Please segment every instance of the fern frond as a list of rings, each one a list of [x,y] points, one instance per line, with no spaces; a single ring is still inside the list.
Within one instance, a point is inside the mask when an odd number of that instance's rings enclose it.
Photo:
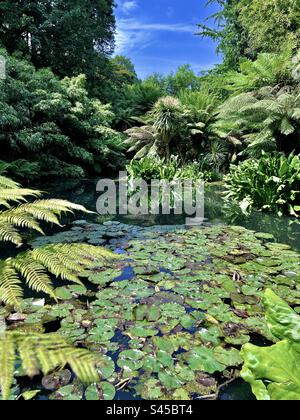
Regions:
[[[10,264],[11,259],[0,262],[0,300],[7,304],[12,305],[18,307],[23,296],[23,292],[21,284],[21,281],[13,267]]]
[[[77,211],[81,211],[87,213],[91,213],[82,206],[71,203],[65,200],[53,199],[45,200],[39,199],[31,203],[26,202],[29,197],[39,197],[42,191],[21,188],[18,184],[2,176],[0,178],[0,206],[6,207],[6,210],[0,212],[0,241],[11,242],[18,246],[22,244],[22,239],[16,228],[21,228],[32,229],[42,234],[44,233],[38,222],[43,222],[52,223],[61,226],[59,218],[62,214],[71,213]],[[18,203],[17,207],[12,206],[13,203]]]
[[[39,191],[31,190],[32,189],[16,188],[4,188],[0,189],[0,195],[1,201],[3,201],[7,203],[12,202],[18,202],[18,203],[22,202],[27,201],[27,197],[35,197],[41,194]]]
[[[12,225],[6,222],[1,220],[1,217],[0,219],[0,242],[10,242],[18,246],[22,245],[22,237]]]
[[[21,284],[21,279],[24,279],[29,288],[38,292],[42,292],[56,299],[56,298],[48,272],[61,279],[81,285],[80,275],[86,270],[105,260],[111,260],[117,258],[112,252],[99,247],[85,244],[54,244],[21,253],[17,257],[9,259],[0,263],[0,300],[7,304],[18,307],[23,294]]]
[[[99,375],[95,366],[97,367],[98,363],[97,359],[94,354],[85,351],[80,349],[76,349],[76,350],[69,353],[68,359],[68,363],[71,367],[76,376],[80,378],[82,382],[86,383],[91,382],[97,382],[99,379]]]
[[[14,227],[32,229],[42,234],[44,234],[42,229],[41,229],[39,225],[32,216],[24,214],[23,212],[15,211],[18,209],[12,209],[4,212],[0,213],[0,224],[5,223],[12,225]]]
[[[61,252],[63,245],[47,245],[47,246],[35,249],[36,250],[31,251],[31,255],[32,259],[41,264],[52,274],[59,277],[63,280],[67,280],[78,284],[82,284],[78,277],[78,276],[82,270],[82,267],[80,267],[80,271],[75,271],[70,268],[70,264],[74,261],[72,253],[72,245],[71,245],[67,254],[61,254]]]
[[[69,345],[62,337],[57,334],[52,334],[24,333],[16,331],[8,331],[0,339],[0,383],[3,400],[8,400],[13,379],[15,360],[15,354],[18,352],[21,358],[23,370],[27,376],[33,377],[41,371],[45,375],[46,375],[57,369],[62,369],[68,364],[73,371],[82,382],[86,384],[99,381],[100,379],[97,368],[101,361],[98,355],[83,349],[78,349]]]
[[[5,334],[5,338],[1,336],[0,339],[0,387],[3,399],[3,400],[7,400],[9,397],[11,387],[13,383],[14,374],[15,366],[15,343],[12,336],[8,335],[7,337]]]
[[[9,189],[15,189],[20,187],[20,185],[12,180],[4,176],[0,176],[0,189],[8,188]]]
[[[16,336],[15,337],[16,342],[20,357],[22,361],[22,366],[27,375],[31,378],[39,374],[40,369],[39,366],[39,361],[35,349],[36,342],[33,336],[31,334],[26,336],[21,335],[20,337]]]
[[[94,213],[92,212],[87,210],[84,206],[72,203],[66,200],[58,199],[49,199],[47,200],[40,200],[33,203],[35,207],[36,207],[42,210],[45,210],[53,212],[59,215],[63,213],[69,213],[75,211],[80,211],[86,213]]]
[[[56,296],[53,289],[51,280],[46,271],[44,267],[29,256],[23,253],[17,257],[11,260],[10,261],[11,267],[19,274],[24,278],[29,288],[38,292],[42,292],[56,299]]]

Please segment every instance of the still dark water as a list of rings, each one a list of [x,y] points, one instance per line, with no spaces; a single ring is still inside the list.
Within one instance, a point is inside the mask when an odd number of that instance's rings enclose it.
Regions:
[[[221,186],[207,186],[205,192],[205,216],[211,224],[222,224],[243,226],[251,230],[273,234],[277,242],[289,244],[295,250],[300,251],[300,220],[289,217],[278,217],[274,214],[266,214],[259,212],[254,212],[249,217],[242,214],[235,209],[225,204],[223,198]],[[96,202],[99,196],[96,190],[96,180],[88,180],[84,181],[63,181],[59,184],[45,184],[37,186],[46,192],[52,197],[68,199],[73,202],[83,205],[89,210],[96,211]],[[142,216],[121,216],[117,215],[109,218],[109,220],[116,220],[125,223],[142,226],[165,225],[176,225],[185,224],[185,215],[180,216],[176,215],[164,215],[156,216],[152,215]],[[106,220],[97,215],[83,215],[83,217],[92,221],[101,223]]]

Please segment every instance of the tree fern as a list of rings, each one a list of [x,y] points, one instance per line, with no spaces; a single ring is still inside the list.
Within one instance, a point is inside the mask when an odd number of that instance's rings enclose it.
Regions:
[[[300,129],[300,96],[298,91],[290,88],[280,89],[276,89],[268,87],[254,93],[244,93],[229,99],[221,106],[217,122],[214,126],[214,129],[221,137],[226,138],[233,136],[243,141],[244,145],[248,146],[247,153],[253,156],[252,152],[255,151],[260,155],[262,150],[266,151],[275,150],[277,146],[280,151],[288,151],[298,149],[300,145],[298,140]]]
[[[46,375],[57,369],[61,369],[68,365],[83,383],[89,383],[96,382],[100,379],[97,367],[100,363],[99,357],[95,354],[83,349],[80,349],[70,346],[63,338],[56,334],[25,333],[16,331],[8,331],[0,337],[0,386],[3,400],[7,400],[10,395],[10,390],[13,383],[14,372],[18,354],[21,360],[24,371],[27,376],[33,377],[41,372]]]
[[[293,66],[292,60],[293,54],[293,47],[287,44],[280,54],[272,53],[263,53],[259,54],[257,59],[254,61],[244,58],[240,64],[240,72],[232,71],[228,72],[225,77],[225,86],[227,90],[236,93],[248,92],[251,91],[256,90],[264,86],[274,86],[283,83],[287,84],[293,80],[292,74]]]

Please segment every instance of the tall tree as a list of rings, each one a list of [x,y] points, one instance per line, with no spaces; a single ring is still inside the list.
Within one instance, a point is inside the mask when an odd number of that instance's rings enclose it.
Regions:
[[[239,21],[249,36],[249,49],[253,52],[279,52],[288,40],[295,48],[300,46],[300,4],[299,0],[241,0],[239,7]]]
[[[272,53],[279,52],[286,47],[287,43],[292,44],[296,48],[300,46],[300,0],[209,0],[208,4],[216,3],[219,7],[219,11],[209,18],[214,20],[212,27],[205,24],[199,24],[200,30],[199,35],[211,38],[218,42],[218,51],[222,53],[224,57],[223,67],[226,69],[238,69],[241,57],[253,59],[257,58],[258,54],[262,52]]]
[[[41,0],[37,1],[23,0],[2,0],[0,4],[0,40],[9,52],[21,51],[25,55],[29,56],[33,63],[38,67],[51,67],[53,71],[61,76],[73,76],[84,72],[90,80],[97,76],[97,72],[102,69],[106,58],[113,52],[114,42],[115,21],[114,14],[114,0]]]
[[[213,24],[212,27],[205,24],[200,24],[198,25],[200,29],[199,35],[203,37],[208,37],[218,42],[218,52],[222,53],[224,57],[223,66],[227,69],[238,68],[239,62],[241,56],[247,56],[248,45],[247,32],[239,20],[239,14],[240,12],[239,7],[241,0],[209,0],[207,5],[216,3],[220,10],[206,20],[213,20]]]

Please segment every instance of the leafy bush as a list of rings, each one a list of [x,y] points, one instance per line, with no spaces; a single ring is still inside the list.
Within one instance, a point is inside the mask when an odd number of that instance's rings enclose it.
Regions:
[[[263,154],[260,159],[249,159],[237,166],[231,166],[229,175],[225,178],[227,191],[226,195],[226,199],[239,204],[242,209],[245,213],[249,212],[253,209],[276,212],[278,215],[289,214],[293,216],[298,216],[300,211],[300,156],[295,156],[292,154],[287,157],[283,155],[275,154],[271,155]]]
[[[128,166],[127,164],[127,171],[130,179],[142,179],[148,182],[152,180],[165,180],[169,181],[178,180],[187,180],[198,181],[196,180],[214,181],[219,180],[219,174],[211,170],[209,171],[202,171],[201,164],[196,162],[185,164],[182,163],[178,157],[171,156],[169,160],[158,158],[145,157],[139,160],[132,160]]]
[[[258,400],[300,400],[300,372],[299,368],[300,364],[300,317],[283,301],[271,290],[266,290],[264,297],[264,302],[266,309],[266,318],[272,334],[280,342],[270,347],[259,347],[249,344],[244,346],[241,353],[245,363],[241,374],[244,380],[250,384],[253,392]]]

